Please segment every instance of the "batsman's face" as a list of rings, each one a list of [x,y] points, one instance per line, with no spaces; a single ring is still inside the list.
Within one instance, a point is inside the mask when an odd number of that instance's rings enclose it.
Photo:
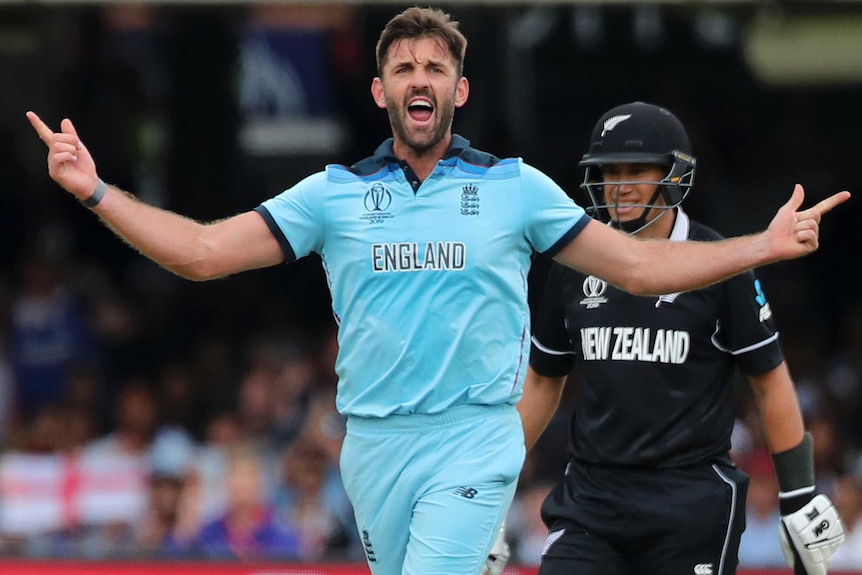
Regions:
[[[444,43],[434,38],[424,37],[415,39],[404,39],[393,43],[388,50],[381,76],[374,79],[372,86],[372,94],[378,106],[387,110],[395,137],[420,154],[440,143],[451,128],[455,108],[460,107],[466,102],[469,90],[467,80],[459,74],[456,62]]]
[[[609,206],[608,211],[610,216],[614,221],[625,222],[636,220],[647,210],[654,213],[649,213],[646,221],[650,221],[661,213],[661,210],[644,207],[650,205],[665,205],[664,198],[660,195],[653,201],[659,183],[668,171],[666,167],[648,164],[613,164],[602,166],[602,172],[604,184],[603,189],[605,203]]]

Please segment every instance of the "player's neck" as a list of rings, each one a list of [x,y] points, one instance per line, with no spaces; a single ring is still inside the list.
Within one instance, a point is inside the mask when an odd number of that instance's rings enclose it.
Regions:
[[[668,239],[672,233],[676,217],[676,209],[668,209],[651,223],[639,231],[635,235],[640,239],[659,239],[661,240]]]
[[[431,174],[450,146],[452,137],[450,131],[445,134],[443,138],[433,146],[425,150],[418,150],[408,145],[396,136],[394,137],[393,150],[396,157],[406,162],[422,182]]]

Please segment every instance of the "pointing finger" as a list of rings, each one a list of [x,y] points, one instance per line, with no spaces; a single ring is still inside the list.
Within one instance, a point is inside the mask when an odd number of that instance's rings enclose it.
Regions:
[[[812,208],[816,210],[821,214],[827,213],[835,207],[848,200],[852,195],[847,191],[842,191],[831,196],[821,201]]]
[[[38,115],[31,111],[27,111],[26,116],[42,141],[48,144],[53,132],[41,119]]]

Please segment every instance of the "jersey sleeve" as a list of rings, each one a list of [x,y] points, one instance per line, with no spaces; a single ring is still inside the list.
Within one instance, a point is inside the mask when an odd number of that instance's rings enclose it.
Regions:
[[[730,354],[734,356],[741,371],[747,375],[759,375],[779,365],[784,359],[778,339],[778,334],[769,304],[763,291],[761,283],[751,271],[723,281],[725,303],[721,317],[718,335]]]
[[[570,242],[589,222],[590,218],[548,175],[521,161],[521,179],[522,179],[526,237],[535,250],[552,257]]]
[[[276,196],[265,201],[255,209],[264,219],[281,246],[288,262],[302,257],[312,252],[321,252],[323,245],[324,222],[322,205],[327,178],[325,172],[319,172],[304,179]]]
[[[562,286],[564,281],[561,264],[553,264],[547,278],[534,323],[530,359],[530,365],[540,376],[557,377],[567,375],[575,363],[576,355],[566,328],[564,299]]]

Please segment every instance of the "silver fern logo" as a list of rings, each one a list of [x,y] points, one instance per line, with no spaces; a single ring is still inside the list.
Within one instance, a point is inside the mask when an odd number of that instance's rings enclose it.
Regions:
[[[618,124],[631,118],[631,114],[621,115],[613,116],[609,118],[604,122],[603,129],[601,133],[601,137],[604,137],[606,133],[613,130]]]
[[[675,292],[675,293],[660,295],[655,303],[655,307],[659,308],[662,303],[672,304],[680,294],[680,292]]]
[[[566,529],[561,529],[556,531],[550,532],[546,539],[545,543],[543,546],[541,553],[542,556],[546,555],[551,546],[564,535]]]
[[[460,203],[460,215],[475,216],[479,215],[479,198],[478,194],[479,188],[474,183],[463,185]]]

